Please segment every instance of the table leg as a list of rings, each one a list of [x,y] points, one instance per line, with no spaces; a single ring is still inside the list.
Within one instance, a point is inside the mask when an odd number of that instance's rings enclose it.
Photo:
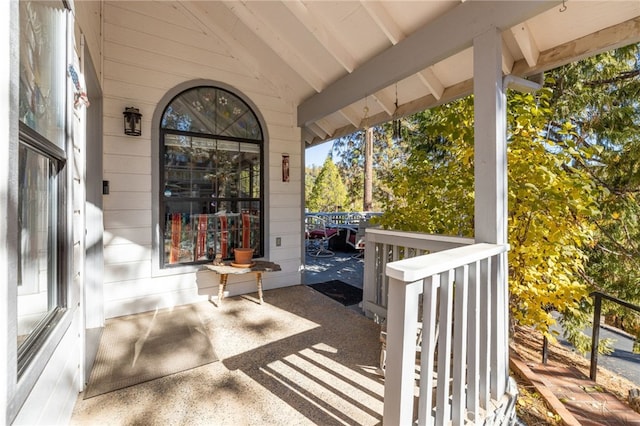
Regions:
[[[218,291],[218,305],[222,305],[222,300],[224,295],[224,291],[226,287],[228,276],[228,274],[221,274],[220,277],[220,281]]]
[[[256,272],[257,285],[258,293],[259,300],[260,304],[263,304],[263,298],[262,279],[262,272]]]

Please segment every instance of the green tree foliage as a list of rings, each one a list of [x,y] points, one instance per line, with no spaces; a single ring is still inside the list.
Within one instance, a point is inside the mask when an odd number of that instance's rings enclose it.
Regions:
[[[596,244],[590,252],[587,274],[593,288],[640,306],[640,208],[638,202],[640,182],[640,107],[637,102],[640,97],[640,45],[635,44],[574,63],[551,72],[556,108],[556,118],[550,125],[555,130],[557,122],[571,120],[579,137],[578,142],[583,145],[599,147],[600,151],[597,161],[584,160],[578,165],[589,172],[599,185],[607,189],[599,200],[603,214],[592,219],[597,228]],[[610,303],[605,303],[602,310],[612,324],[634,333],[640,337],[640,315]]]
[[[305,207],[308,209],[307,201],[310,195],[313,191],[316,179],[320,172],[321,168],[315,165],[310,166],[312,167],[305,167]]]
[[[594,231],[587,218],[598,214],[596,200],[597,186],[588,174],[573,166],[576,156],[591,158],[595,150],[577,145],[571,124],[567,123],[558,132],[561,144],[544,137],[551,114],[549,106],[553,91],[543,89],[535,96],[509,93],[509,139],[508,143],[509,197],[509,242],[511,246],[509,261],[510,306],[513,318],[520,323],[534,326],[548,335],[548,326],[554,322],[550,312],[553,308],[564,313],[579,313],[587,294],[587,286],[579,280],[587,259],[585,252],[593,243]],[[411,157],[395,174],[389,183],[396,199],[384,207],[385,213],[381,220],[382,226],[398,229],[466,236],[473,236],[474,177],[473,136],[473,100],[469,97],[422,113],[415,118],[423,137],[415,139]]]
[[[323,165],[315,181],[312,191],[307,197],[306,204],[309,211],[317,212],[322,211],[330,211],[343,210],[347,200],[347,192],[337,167],[329,155]]]
[[[397,166],[405,161],[408,155],[406,143],[403,139],[395,142],[392,137],[392,131],[390,122],[374,128],[373,167],[373,210],[380,210],[384,202],[388,203],[392,198],[392,191],[386,182],[391,178]],[[363,202],[364,176],[364,131],[359,131],[345,137],[335,140],[331,151],[340,159],[337,164],[341,175],[348,190],[348,200],[345,205],[352,211],[362,210]],[[410,129],[404,128],[405,135],[410,134]]]

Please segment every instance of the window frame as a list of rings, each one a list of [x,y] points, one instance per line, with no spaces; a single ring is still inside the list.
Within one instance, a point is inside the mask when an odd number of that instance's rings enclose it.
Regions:
[[[0,234],[5,234],[7,246],[12,248],[6,252],[7,263],[0,264],[0,269],[6,272],[7,279],[5,321],[6,352],[5,376],[6,384],[4,421],[9,425],[13,422],[52,359],[59,345],[68,334],[74,315],[71,304],[72,235],[71,192],[72,172],[68,162],[71,140],[69,133],[72,118],[70,96],[70,83],[65,70],[63,87],[60,92],[62,113],[61,118],[63,138],[60,145],[50,141],[21,121],[19,114],[20,82],[20,61],[19,56],[21,47],[20,2],[8,2],[9,19],[10,50],[9,101],[10,105],[7,132],[7,155],[3,161],[6,166],[6,195],[0,197],[0,203],[6,207],[6,226],[0,229]],[[18,252],[20,245],[18,226],[19,170],[20,148],[23,144],[47,157],[58,165],[57,182],[56,188],[58,192],[55,245],[57,252],[56,290],[59,307],[44,317],[32,333],[34,341],[22,346],[19,360],[17,343],[18,337],[17,311],[18,291]],[[60,29],[64,34],[59,54],[63,56],[65,65],[73,48],[73,19],[68,1],[59,0],[55,3],[64,10],[64,28]]]
[[[57,191],[55,219],[55,234],[50,236],[56,239],[52,247],[56,252],[54,279],[54,283],[47,282],[49,287],[52,283],[55,287],[56,307],[44,316],[25,341],[17,350],[17,377],[19,381],[30,363],[36,356],[53,330],[59,323],[67,310],[68,304],[68,268],[66,243],[68,210],[68,197],[66,171],[67,157],[65,151],[46,139],[21,121],[19,121],[19,146],[23,145],[49,159],[56,168],[55,178],[51,189]],[[49,184],[53,176],[49,175]],[[20,233],[18,228],[18,238]]]
[[[268,199],[265,188],[269,178],[269,168],[266,162],[269,140],[265,121],[257,107],[247,96],[234,87],[222,82],[203,79],[198,79],[184,82],[169,90],[157,104],[152,119],[151,135],[152,179],[152,264],[152,277],[159,277],[194,272],[201,270],[206,261],[186,263],[178,263],[174,265],[164,265],[164,208],[161,203],[164,196],[164,162],[163,153],[165,148],[161,146],[163,130],[174,134],[174,129],[162,129],[162,119],[167,108],[180,94],[201,87],[208,87],[227,92],[245,103],[256,119],[262,134],[262,139],[249,139],[192,132],[177,132],[198,137],[205,137],[236,142],[247,142],[261,145],[260,160],[261,175],[260,180],[260,250],[259,257],[268,257],[268,247],[266,239],[269,234],[269,226]],[[234,200],[241,201],[240,197]]]

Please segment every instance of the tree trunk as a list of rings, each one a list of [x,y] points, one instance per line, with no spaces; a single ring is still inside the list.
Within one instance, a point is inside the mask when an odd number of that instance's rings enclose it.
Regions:
[[[365,131],[365,144],[364,167],[364,186],[363,209],[365,211],[372,211],[373,183],[373,128],[367,128]]]

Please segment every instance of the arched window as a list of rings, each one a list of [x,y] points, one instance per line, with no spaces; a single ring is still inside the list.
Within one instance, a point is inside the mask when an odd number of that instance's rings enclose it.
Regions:
[[[223,259],[232,259],[234,247],[254,248],[254,256],[263,256],[263,133],[256,115],[242,99],[227,90],[206,85],[186,90],[173,98],[164,111],[160,123],[160,189],[159,218],[163,241],[161,248],[161,267],[209,262],[219,253]]]

